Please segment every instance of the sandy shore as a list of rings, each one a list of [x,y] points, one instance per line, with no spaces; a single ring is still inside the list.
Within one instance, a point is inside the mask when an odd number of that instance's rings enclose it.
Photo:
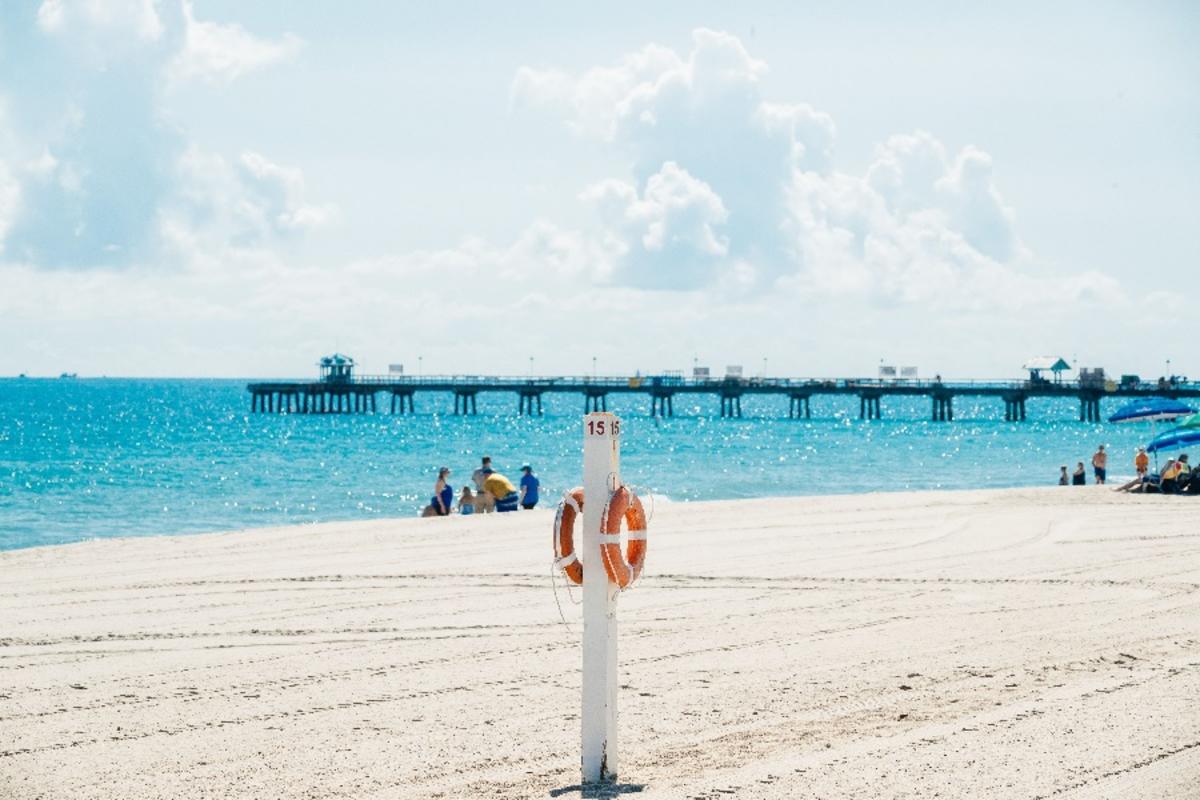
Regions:
[[[1197,798],[1200,782],[1200,500],[1123,496],[1091,488],[898,494],[658,506],[652,523],[648,577],[620,600],[622,682],[619,794],[647,798]],[[579,612],[558,584],[567,624],[560,620],[549,570],[551,511],[500,516],[335,524],[210,535],[110,541],[0,553],[0,798],[537,798],[578,796]]]

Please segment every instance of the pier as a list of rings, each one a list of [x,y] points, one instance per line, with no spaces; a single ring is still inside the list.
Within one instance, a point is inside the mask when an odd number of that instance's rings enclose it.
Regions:
[[[349,372],[326,372],[317,380],[256,382],[248,385],[252,412],[306,414],[376,414],[382,407],[390,414],[415,414],[417,395],[452,397],[454,415],[478,414],[477,397],[485,393],[515,395],[518,415],[542,415],[545,394],[578,395],[583,413],[607,409],[610,395],[648,395],[651,416],[674,417],[676,397],[707,396],[718,399],[721,417],[740,418],[743,397],[758,395],[787,397],[789,419],[811,419],[813,397],[834,396],[859,397],[859,418],[867,420],[882,419],[889,397],[929,397],[931,421],[953,422],[955,400],[966,397],[994,398],[1003,403],[1005,421],[1024,422],[1029,398],[1074,398],[1079,402],[1079,421],[1100,422],[1102,399],[1159,396],[1181,399],[1200,398],[1200,383],[1176,380],[1138,381],[965,380],[961,381],[850,378],[836,379],[776,378],[759,377],[687,378],[676,375],[637,377],[557,376],[355,375]],[[380,395],[390,399],[383,405],[378,400]]]

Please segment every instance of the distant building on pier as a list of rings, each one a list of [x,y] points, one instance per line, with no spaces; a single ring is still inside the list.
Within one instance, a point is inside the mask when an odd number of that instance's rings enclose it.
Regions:
[[[353,358],[338,353],[321,358],[319,364],[321,381],[331,383],[347,383],[353,381],[353,372],[355,363]]]

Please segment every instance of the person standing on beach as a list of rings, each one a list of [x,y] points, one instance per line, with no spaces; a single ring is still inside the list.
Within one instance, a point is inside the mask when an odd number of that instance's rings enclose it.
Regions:
[[[1065,464],[1060,467],[1059,486],[1065,486],[1070,484],[1070,481],[1067,470],[1069,470]]]
[[[523,474],[520,480],[520,502],[523,509],[528,510],[534,509],[538,502],[538,491],[540,484],[539,480],[532,473],[531,465],[525,464],[520,468]]]
[[[485,472],[484,490],[494,498],[495,512],[512,512],[517,510],[519,499],[516,489],[511,482],[503,475],[488,468]]]
[[[492,471],[492,461],[490,457],[485,455],[481,461],[481,467],[475,470],[471,476],[476,488],[475,510],[481,513],[490,513],[494,511],[494,498],[486,492],[485,483],[487,475]]]
[[[1139,446],[1134,461],[1135,467],[1138,478],[1144,480],[1148,472],[1149,459],[1144,446]]]
[[[1107,455],[1105,451],[1105,444],[1100,444],[1098,450],[1092,457],[1092,463],[1096,484],[1101,485],[1105,484],[1106,472]]]
[[[438,478],[435,484],[434,494],[430,504],[435,510],[437,516],[448,516],[453,506],[454,495],[453,487],[449,485],[447,479],[451,473],[449,467],[441,467],[438,474]]]

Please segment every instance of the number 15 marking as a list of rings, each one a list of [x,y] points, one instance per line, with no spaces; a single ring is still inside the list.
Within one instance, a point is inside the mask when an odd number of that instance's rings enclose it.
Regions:
[[[620,421],[615,419],[610,421],[602,419],[600,420],[589,420],[587,423],[587,432],[589,436],[601,436],[610,435],[616,438],[620,433]]]

